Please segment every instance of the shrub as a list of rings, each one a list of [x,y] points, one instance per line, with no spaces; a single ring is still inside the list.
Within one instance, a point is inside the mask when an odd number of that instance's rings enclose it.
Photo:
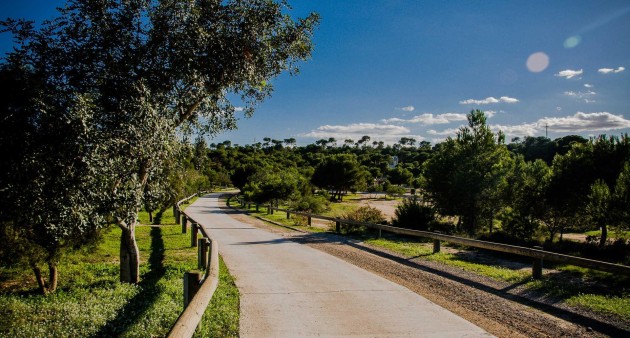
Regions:
[[[353,211],[348,212],[343,215],[343,218],[355,221],[368,223],[379,224],[386,222],[386,220],[381,211],[373,207],[367,206],[363,206]],[[342,224],[340,229],[342,233],[357,233],[366,231],[368,227],[362,226],[357,226],[345,224]]]
[[[328,201],[326,197],[320,196],[312,196],[307,196],[301,197],[290,204],[290,208],[296,211],[299,211],[311,213],[320,213],[326,211],[328,208]]]
[[[422,230],[424,231],[431,230],[435,222],[435,211],[433,207],[419,202],[414,197],[409,199],[404,199],[402,203],[397,208],[395,212],[395,217],[393,221],[393,225],[399,227],[417,230]]]

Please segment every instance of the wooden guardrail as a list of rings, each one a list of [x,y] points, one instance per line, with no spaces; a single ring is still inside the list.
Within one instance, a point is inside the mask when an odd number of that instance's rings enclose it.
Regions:
[[[177,222],[181,221],[183,233],[185,233],[186,225],[190,220],[191,228],[191,246],[198,247],[198,269],[205,272],[203,277],[198,271],[186,272],[184,276],[184,310],[170,330],[168,337],[177,338],[183,337],[188,338],[193,336],[197,327],[200,325],[203,315],[218,286],[219,278],[219,267],[218,244],[215,240],[211,239],[202,227],[189,216],[181,208],[181,204],[202,193],[192,195],[177,202],[173,209],[177,211],[176,216]],[[201,232],[203,238],[197,238],[198,232]]]
[[[265,206],[270,214],[274,211],[286,212],[288,219],[293,214],[307,217],[307,222],[310,226],[312,218],[335,222],[336,226],[336,232],[340,232],[341,224],[360,226],[364,226],[369,228],[378,230],[380,236],[382,231],[417,237],[433,239],[433,252],[436,253],[440,251],[441,241],[494,251],[508,253],[533,258],[532,273],[534,278],[540,278],[542,275],[542,264],[544,260],[557,263],[568,264],[603,271],[630,276],[630,266],[605,262],[567,255],[542,250],[542,248],[529,248],[459,237],[442,234],[434,232],[422,231],[396,227],[386,225],[361,222],[345,219],[314,214],[278,208],[269,205]],[[247,203],[239,199],[239,203],[244,207]],[[260,207],[254,203],[249,203],[256,205],[257,209]]]

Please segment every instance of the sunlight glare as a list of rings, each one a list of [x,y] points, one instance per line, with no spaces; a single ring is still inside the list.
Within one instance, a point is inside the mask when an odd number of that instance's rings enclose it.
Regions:
[[[581,36],[577,35],[575,35],[566,39],[563,45],[564,45],[564,47],[568,49],[573,48],[580,44],[581,40],[582,40]]]
[[[549,64],[549,56],[543,52],[537,52],[530,55],[527,60],[526,65],[529,71],[537,73],[541,72],[547,68]]]

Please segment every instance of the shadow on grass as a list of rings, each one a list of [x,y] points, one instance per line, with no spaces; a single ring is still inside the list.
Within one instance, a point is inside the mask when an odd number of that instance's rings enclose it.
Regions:
[[[128,301],[122,308],[118,310],[116,317],[110,320],[96,333],[91,337],[111,337],[120,336],[126,332],[130,327],[140,319],[152,304],[156,301],[160,291],[157,283],[165,275],[165,269],[163,265],[164,255],[164,242],[162,238],[162,230],[158,227],[152,227],[150,232],[151,238],[151,253],[149,259],[149,265],[150,271],[143,275],[142,281],[138,285],[141,291]]]

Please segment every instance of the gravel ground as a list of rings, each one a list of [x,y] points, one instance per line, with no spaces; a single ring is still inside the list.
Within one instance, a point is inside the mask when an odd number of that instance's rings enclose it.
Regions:
[[[307,233],[270,225],[258,219],[226,207],[226,212],[240,220],[310,246],[345,260],[359,267],[380,275],[413,291],[435,303],[468,320],[494,335],[501,337],[630,337],[630,326],[613,318],[607,318],[578,309],[569,307],[560,300],[546,298],[524,290],[518,285],[497,281],[453,267],[434,262],[404,256],[329,233]]]

